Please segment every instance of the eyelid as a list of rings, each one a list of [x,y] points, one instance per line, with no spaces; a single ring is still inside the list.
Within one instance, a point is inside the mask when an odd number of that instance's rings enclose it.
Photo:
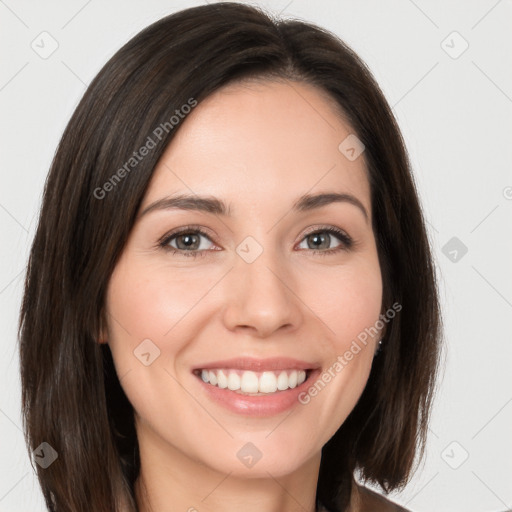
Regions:
[[[332,225],[321,225],[319,226],[314,226],[310,228],[307,228],[305,232],[303,234],[301,240],[307,236],[318,232],[329,231],[333,231],[343,235],[349,239],[351,239],[351,237],[342,229]]]

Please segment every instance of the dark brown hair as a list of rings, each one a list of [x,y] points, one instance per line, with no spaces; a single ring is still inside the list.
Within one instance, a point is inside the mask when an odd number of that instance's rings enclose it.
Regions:
[[[298,20],[276,20],[259,9],[236,3],[220,3],[187,9],[161,19],[130,39],[104,66],[88,88],[64,131],[46,182],[38,227],[30,254],[19,327],[23,418],[27,445],[30,451],[47,441],[58,453],[58,459],[46,469],[36,466],[38,477],[49,510],[80,512],[117,512],[138,510],[133,489],[140,463],[132,408],[119,383],[108,346],[97,342],[103,319],[105,292],[112,272],[122,251],[158,160],[180,126],[169,127],[169,119],[184,105],[201,101],[222,86],[241,79],[281,79],[312,84],[334,101],[366,148],[364,154],[371,190],[372,220],[383,278],[383,311],[396,302],[403,308],[387,326],[382,353],[375,359],[367,385],[354,410],[323,449],[316,499],[334,512],[346,510],[352,477],[357,469],[366,481],[378,483],[386,492],[401,488],[409,480],[417,454],[423,455],[429,416],[439,362],[441,321],[433,263],[424,222],[402,136],[386,100],[363,61],[339,39],[323,29]],[[158,126],[168,126],[154,148],[119,180],[112,181],[114,175],[147,141]],[[97,192],[109,182],[109,193]]]

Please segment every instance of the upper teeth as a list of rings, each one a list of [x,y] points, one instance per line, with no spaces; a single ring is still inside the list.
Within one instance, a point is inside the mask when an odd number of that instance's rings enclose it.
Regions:
[[[201,372],[201,377],[204,382],[223,388],[227,388],[233,391],[240,391],[244,393],[272,393],[278,390],[285,390],[289,388],[294,388],[298,385],[302,384],[306,379],[306,371],[302,370],[284,370],[276,372],[270,371],[259,372],[247,371],[225,370],[203,370]]]

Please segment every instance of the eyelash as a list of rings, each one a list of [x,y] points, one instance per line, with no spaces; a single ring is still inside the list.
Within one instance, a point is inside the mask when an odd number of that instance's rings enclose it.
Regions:
[[[198,251],[188,251],[174,248],[169,246],[169,242],[180,235],[189,234],[198,234],[207,238],[211,241],[210,236],[204,231],[198,227],[194,226],[187,226],[176,231],[167,234],[159,240],[158,247],[174,255],[178,254],[187,257],[203,257],[208,251],[204,250]],[[330,227],[320,227],[306,233],[301,241],[311,235],[322,233],[327,233],[335,236],[340,239],[341,245],[336,248],[324,250],[308,249],[314,254],[326,256],[342,251],[346,251],[352,248],[354,244],[352,238],[338,228]]]

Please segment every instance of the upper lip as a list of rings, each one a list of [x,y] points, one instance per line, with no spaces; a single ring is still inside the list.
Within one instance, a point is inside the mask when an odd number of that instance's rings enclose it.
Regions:
[[[316,369],[318,366],[313,363],[300,360],[294,358],[280,357],[267,358],[263,359],[242,357],[205,363],[195,367],[194,371],[205,369],[235,369],[247,371],[273,371],[289,369],[304,370]]]

